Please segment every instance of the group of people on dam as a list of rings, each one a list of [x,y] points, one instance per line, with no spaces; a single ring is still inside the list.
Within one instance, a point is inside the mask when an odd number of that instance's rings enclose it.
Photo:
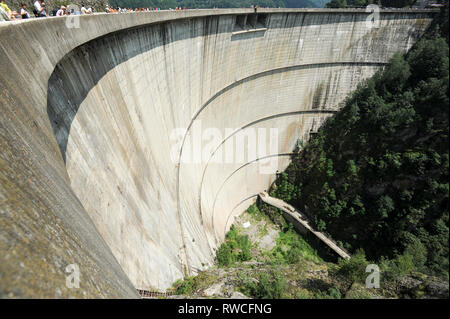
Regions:
[[[100,13],[91,7],[86,7],[83,3],[80,8],[74,5],[68,5],[67,7],[63,5],[61,7],[48,10],[44,1],[45,0],[34,0],[33,7],[31,14],[25,2],[21,2],[20,8],[17,10],[10,9],[4,0],[0,0],[0,22],[24,19],[58,16],[77,15],[91,14]],[[161,9],[157,7],[139,8],[130,8],[112,7],[107,4],[104,10],[105,13],[120,13],[143,12],[149,12],[160,11]],[[174,11],[186,10],[189,8],[178,6],[167,10]],[[252,6],[255,12],[259,6]]]
[[[4,0],[0,0],[0,21],[8,21],[22,19],[47,17],[56,16],[77,15],[92,14],[97,13],[94,8],[85,6],[83,3],[80,8],[74,5],[66,6],[63,5],[60,7],[49,11],[45,4],[44,0],[35,0],[31,12],[29,10],[26,3],[22,2],[18,10],[14,10],[8,7]],[[153,7],[151,8],[130,8],[112,7],[107,4],[103,12],[108,13],[119,13],[142,12],[148,12],[159,11],[162,9]],[[188,7],[177,7],[175,9],[169,8],[169,10],[186,10]]]
[[[91,7],[86,7],[83,3],[80,8],[77,12],[72,8],[68,8],[64,5],[56,9],[49,11],[44,1],[42,0],[35,0],[33,4],[33,8],[30,13],[26,3],[21,2],[19,10],[13,10],[8,7],[4,0],[0,0],[0,21],[8,21],[20,19],[28,19],[32,17],[39,18],[53,16],[63,16],[73,14],[92,14],[95,10]]]

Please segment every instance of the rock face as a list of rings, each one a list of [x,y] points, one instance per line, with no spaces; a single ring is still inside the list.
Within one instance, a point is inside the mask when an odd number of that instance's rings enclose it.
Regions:
[[[68,27],[64,18],[0,24],[0,40],[7,45],[0,50],[1,71],[0,76],[0,272],[0,296],[72,296],[137,297],[134,288],[166,288],[186,272],[193,274],[213,263],[215,249],[223,239],[234,218],[248,206],[259,192],[269,187],[277,170],[283,170],[298,139],[308,140],[310,131],[338,109],[346,95],[362,80],[371,76],[397,51],[406,52],[422,34],[432,18],[432,13],[417,11],[382,11],[379,29],[368,27],[364,10],[311,10],[261,9],[257,16],[251,9],[230,9],[86,16],[80,17],[79,29]],[[79,290],[66,287],[65,266],[78,264],[82,277]],[[251,144],[252,136],[259,141],[256,154],[252,154]],[[232,149],[242,141],[244,151]],[[223,154],[244,157],[227,160]]]
[[[440,279],[431,276],[421,275],[412,275],[401,277],[398,283],[397,292],[402,298],[432,298],[449,299],[449,282],[445,282]]]

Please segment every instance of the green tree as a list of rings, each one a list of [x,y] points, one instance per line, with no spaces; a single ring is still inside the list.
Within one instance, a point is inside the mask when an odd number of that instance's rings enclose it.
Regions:
[[[331,278],[334,278],[340,287],[344,298],[355,282],[363,283],[367,275],[365,271],[366,268],[369,263],[367,261],[364,253],[362,250],[358,250],[350,259],[339,259],[338,266],[336,269],[330,271]]]
[[[370,260],[377,260],[381,258],[396,259],[396,266],[399,271],[409,269],[411,257],[414,269],[448,278],[449,153],[448,149],[449,117],[449,100],[448,93],[449,71],[448,44],[436,30],[445,23],[439,22],[413,48],[405,57],[398,53],[394,55],[387,66],[366,82],[362,84],[348,97],[342,110],[326,122],[318,132],[299,153],[294,155],[291,163],[283,173],[279,174],[270,193],[288,202],[308,214],[316,229],[327,233],[351,252],[361,246]]]
[[[257,282],[251,281],[247,282],[243,289],[244,293],[250,294],[253,298],[262,299],[278,299],[282,298],[286,285],[286,283],[283,277],[277,274],[268,274],[263,272],[258,275]]]

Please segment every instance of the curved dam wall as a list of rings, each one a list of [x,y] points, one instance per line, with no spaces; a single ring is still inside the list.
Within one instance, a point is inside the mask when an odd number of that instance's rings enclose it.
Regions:
[[[1,51],[0,112],[0,228],[0,292],[0,296],[79,297],[137,297],[135,289],[166,289],[177,279],[210,266],[214,260],[214,251],[222,241],[234,218],[254,201],[257,193],[268,188],[275,178],[275,173],[284,169],[296,144],[309,138],[310,133],[341,107],[346,95],[385,64],[396,51],[406,52],[423,33],[431,21],[434,12],[413,10],[382,11],[378,27],[369,27],[366,22],[368,14],[361,10],[260,9],[256,16],[251,9],[226,9],[107,15],[81,16],[79,28],[67,28],[67,17],[0,24]],[[79,289],[67,288],[65,267],[70,264],[78,264],[81,275]]]

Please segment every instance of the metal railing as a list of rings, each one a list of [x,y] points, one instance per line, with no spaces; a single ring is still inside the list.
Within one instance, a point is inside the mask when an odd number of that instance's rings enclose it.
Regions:
[[[173,291],[164,292],[154,291],[145,290],[141,289],[137,289],[138,292],[142,299],[147,299],[162,298],[166,298],[175,294]]]

